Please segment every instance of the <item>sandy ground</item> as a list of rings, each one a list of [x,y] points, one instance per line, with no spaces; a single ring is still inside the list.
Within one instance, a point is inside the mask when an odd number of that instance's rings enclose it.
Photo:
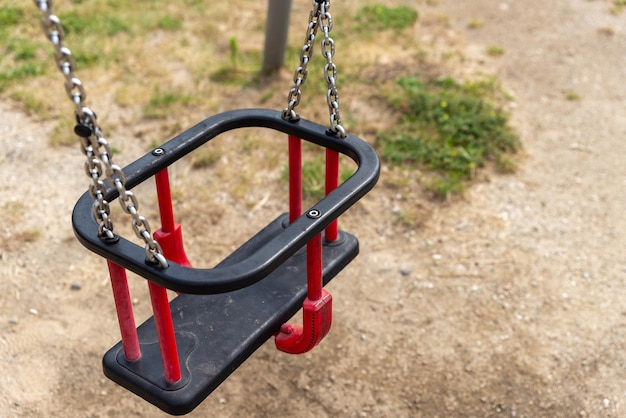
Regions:
[[[610,14],[608,2],[581,0],[444,0],[428,8],[429,14],[449,17],[450,31],[461,40],[468,69],[497,74],[514,98],[513,123],[525,143],[526,154],[515,176],[495,176],[471,188],[460,201],[442,205],[414,200],[418,193],[400,193],[384,186],[385,169],[380,186],[345,217],[344,228],[359,236],[362,254],[329,287],[336,301],[332,333],[310,354],[296,357],[280,354],[268,342],[194,412],[191,416],[331,417],[626,417],[626,219],[626,83],[626,16]],[[2,212],[0,259],[0,417],[162,417],[162,412],[107,380],[101,373],[100,356],[119,339],[104,262],[83,249],[74,239],[69,222],[70,209],[85,187],[79,151],[48,147],[49,123],[37,123],[5,103],[0,105],[0,208]],[[410,209],[423,215],[418,227],[408,229],[392,222],[394,211]],[[140,295],[146,285],[139,279],[132,281],[138,317],[149,316],[149,303]],[[212,227],[219,232],[235,222],[226,215]],[[495,58],[485,53],[488,46],[502,46],[505,54]],[[471,19],[483,21],[479,29],[467,28]],[[567,100],[567,92],[576,92],[580,100]]]

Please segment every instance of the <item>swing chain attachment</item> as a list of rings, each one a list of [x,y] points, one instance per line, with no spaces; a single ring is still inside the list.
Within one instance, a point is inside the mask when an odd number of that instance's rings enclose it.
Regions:
[[[81,150],[86,157],[85,168],[86,174],[90,179],[89,192],[94,201],[92,212],[98,226],[98,236],[108,242],[116,242],[117,238],[114,232],[113,224],[110,218],[110,207],[108,202],[105,198],[106,191],[103,176],[113,185],[119,194],[119,200],[123,211],[132,217],[132,227],[137,237],[144,241],[147,261],[167,269],[168,264],[158,243],[152,236],[150,227],[145,217],[138,215],[138,200],[132,191],[126,189],[126,178],[121,168],[112,161],[112,151],[109,143],[104,137],[98,124],[95,112],[85,105],[86,92],[82,83],[74,72],[76,64],[70,49],[64,46],[63,41],[65,36],[60,20],[52,11],[52,0],[34,0],[35,4],[42,13],[41,23],[45,34],[55,49],[54,57],[58,68],[65,77],[65,89],[68,96],[75,106],[75,115],[77,124],[74,130],[81,141]]]
[[[336,85],[337,73],[337,68],[333,61],[333,57],[335,53],[335,44],[330,35],[333,25],[329,0],[313,0],[313,7],[310,13],[306,36],[300,57],[300,65],[296,68],[294,76],[294,84],[288,95],[288,104],[282,113],[284,120],[295,121],[300,119],[294,109],[299,105],[302,96],[301,87],[307,79],[308,73],[307,67],[313,52],[315,38],[320,27],[325,37],[321,43],[323,56],[326,60],[324,75],[328,87],[327,96],[330,118],[330,132],[341,138],[346,138],[346,132],[342,125],[339,110],[339,93]]]

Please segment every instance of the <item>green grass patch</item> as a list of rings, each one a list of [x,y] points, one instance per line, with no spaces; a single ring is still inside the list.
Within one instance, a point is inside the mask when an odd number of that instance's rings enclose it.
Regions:
[[[24,12],[16,7],[6,6],[0,6],[0,43],[5,43],[8,36],[12,28],[16,26],[23,20],[24,16]]]
[[[159,119],[166,118],[173,108],[180,106],[188,106],[192,101],[192,97],[175,90],[162,91],[157,88],[154,91],[146,106],[144,106],[143,113],[145,117]]]
[[[485,22],[480,19],[471,19],[468,23],[468,28],[471,29],[478,29],[483,27]]]
[[[372,30],[377,31],[389,29],[399,30],[413,26],[418,18],[418,12],[413,8],[406,6],[389,7],[384,5],[364,6],[358,13],[356,17],[357,22],[362,26],[363,30],[371,31]]]
[[[210,78],[214,81],[224,85],[244,87],[249,86],[257,86],[260,80],[261,73],[262,53],[258,51],[243,52],[238,50],[236,40],[230,37],[229,44],[229,59],[228,64],[226,61],[215,71],[210,74]]]
[[[79,71],[95,65],[106,64],[114,60],[119,48],[111,50],[105,46],[113,41],[114,37],[124,34],[132,36],[135,30],[132,26],[136,25],[131,18],[126,16],[121,9],[118,14],[111,6],[105,9],[87,12],[82,9],[75,8],[61,12],[59,16],[66,36],[65,42],[72,52]]]
[[[13,55],[13,58],[17,61],[25,61],[30,60],[36,57],[37,53],[37,49],[34,43],[26,39],[19,38],[9,41],[6,47],[6,53]]]
[[[76,120],[69,118],[63,118],[58,121],[50,134],[49,138],[49,142],[51,145],[56,147],[63,146],[65,147],[74,146],[78,147],[79,140],[73,132],[73,129],[76,124]]]
[[[577,101],[581,100],[581,97],[579,93],[573,90],[569,90],[565,92],[564,91],[564,95],[567,101]]]
[[[411,77],[399,79],[390,102],[401,114],[395,129],[377,136],[377,145],[384,160],[392,164],[412,166],[432,171],[424,185],[438,197],[446,198],[463,191],[465,182],[475,177],[477,170],[489,161],[508,169],[502,171],[510,171],[513,166],[509,156],[521,148],[521,143],[508,125],[508,115],[494,102],[504,97],[494,79],[461,84],[450,78],[426,81]]]
[[[617,14],[623,11],[626,7],[626,0],[613,0],[613,4],[612,11],[614,14]]]
[[[75,10],[62,13],[60,17],[66,35],[79,35],[102,36],[113,36],[122,32],[131,33],[131,24],[126,22],[124,19],[114,14],[115,10],[111,10],[111,14],[105,13],[99,13],[97,17],[91,14]]]
[[[8,6],[0,6],[0,30],[18,24],[23,17],[23,11],[19,8]]]
[[[504,48],[497,46],[490,46],[488,47],[487,47],[486,51],[488,55],[496,57],[497,56],[503,56],[505,51]]]
[[[45,102],[41,101],[38,96],[28,89],[24,88],[20,88],[15,90],[9,95],[12,99],[23,104],[24,111],[30,115],[41,117],[45,117],[49,116],[49,110]]]
[[[168,15],[157,18],[156,27],[163,30],[167,30],[171,31],[181,29],[182,27],[182,19],[178,18]]]
[[[5,90],[11,83],[23,81],[31,77],[39,76],[44,74],[44,65],[40,63],[28,62],[16,66],[8,68],[0,72],[0,91]]]

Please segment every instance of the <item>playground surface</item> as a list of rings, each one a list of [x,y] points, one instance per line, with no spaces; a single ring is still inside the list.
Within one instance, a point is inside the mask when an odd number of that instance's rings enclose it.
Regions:
[[[462,197],[446,203],[429,201],[417,190],[401,194],[385,182],[385,165],[379,186],[342,219],[342,227],[359,237],[362,254],[327,287],[334,297],[334,323],[329,335],[314,351],[300,357],[279,353],[269,341],[189,416],[242,417],[616,417],[626,416],[626,82],[626,13],[610,14],[610,1],[570,0],[443,0],[417,3],[421,17],[414,34],[462,53],[467,74],[496,74],[512,96],[512,123],[524,142],[525,154],[515,175],[492,175],[468,189]],[[79,150],[47,145],[51,123],[36,121],[4,102],[0,106],[0,204],[2,211],[0,256],[0,417],[157,417],[165,414],[103,377],[100,358],[119,338],[112,298],[104,261],[81,247],[73,236],[69,218],[74,203],[87,186]],[[226,256],[241,237],[249,236],[282,208],[279,187],[271,184],[273,173],[259,179],[257,202],[252,204],[227,193],[216,194],[209,204],[190,201],[177,209],[192,230],[207,232],[196,238],[189,258]],[[139,319],[151,314],[145,284],[136,277],[131,282]],[[353,114],[378,110],[352,93],[342,96]],[[412,228],[394,221],[398,212],[406,209],[418,216]],[[146,151],[129,147],[120,157],[122,164]],[[446,18],[447,24],[435,39],[428,25]],[[123,124],[123,118],[105,104],[103,112]],[[486,51],[496,45],[505,51],[494,57]],[[381,72],[395,57],[381,56]],[[148,218],[157,216],[149,202],[145,206]],[[482,21],[479,28],[469,28],[471,18]],[[242,94],[241,106],[251,107]],[[288,83],[290,71],[281,76]]]

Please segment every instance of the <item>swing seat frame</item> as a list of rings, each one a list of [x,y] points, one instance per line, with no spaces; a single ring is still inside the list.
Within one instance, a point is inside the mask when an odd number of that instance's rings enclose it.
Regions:
[[[128,189],[132,189],[191,152],[223,133],[240,128],[257,127],[273,129],[338,152],[350,158],[359,166],[353,175],[288,226],[281,233],[259,246],[247,257],[233,264],[221,265],[211,269],[199,269],[187,267],[171,262],[166,269],[146,261],[145,249],[121,236],[114,241],[101,239],[98,235],[98,227],[92,216],[93,199],[87,191],[78,201],[71,216],[75,234],[80,243],[95,253],[161,286],[181,293],[200,294],[214,294],[228,292],[248,286],[266,277],[315,236],[320,233],[375,186],[379,176],[380,164],[376,151],[366,142],[352,135],[348,135],[344,138],[337,138],[322,125],[302,119],[295,121],[283,120],[281,112],[267,109],[240,109],[226,112],[210,117],[165,143],[155,152],[148,153],[123,169]],[[108,186],[105,200],[112,202],[120,196],[115,188]]]
[[[181,415],[189,413],[257,349],[280,330],[281,326],[297,313],[307,295],[306,262],[306,244],[373,188],[379,177],[380,165],[378,156],[372,147],[364,141],[351,135],[338,139],[323,126],[303,119],[292,121],[283,119],[281,112],[265,109],[243,109],[222,113],[209,118],[177,136],[124,168],[127,188],[135,187],[207,142],[230,130],[249,127],[269,128],[344,154],[359,166],[353,175],[291,223],[284,213],[212,269],[197,269],[172,262],[164,269],[147,261],[144,248],[121,237],[111,240],[100,239],[92,213],[93,200],[87,191],[77,202],[72,215],[74,230],[79,241],[91,251],[163,287],[183,293],[169,302],[180,359],[182,378],[171,384],[164,379],[154,318],[149,319],[137,328],[142,357],[134,361],[126,360],[121,342],[109,350],[103,358],[104,373],[109,378],[170,414]],[[324,286],[359,254],[358,239],[341,230],[338,238],[330,242],[323,240],[322,279]],[[108,186],[105,198],[109,203],[119,197],[116,189]]]

